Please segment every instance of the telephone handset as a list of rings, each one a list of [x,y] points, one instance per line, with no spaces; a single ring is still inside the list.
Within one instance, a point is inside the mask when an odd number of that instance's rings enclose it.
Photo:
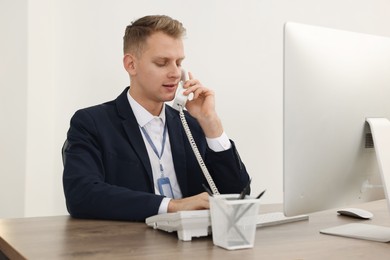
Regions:
[[[186,103],[188,99],[188,96],[186,96],[182,93],[185,91],[183,87],[185,83],[187,80],[187,74],[185,70],[183,68],[181,71],[181,79],[179,83],[177,88],[175,98],[173,102],[173,108],[177,109],[176,110],[180,111],[180,108],[184,108]]]
[[[197,160],[202,171],[209,185],[211,190],[214,195],[220,194],[204,162],[198,149],[189,127],[185,118],[184,112],[184,108],[186,103],[189,97],[183,94],[184,90],[185,91],[183,87],[187,79],[186,71],[182,68],[181,75],[181,80],[178,84],[178,87],[176,91],[176,95],[173,104],[173,108],[179,111],[180,118],[189,142]]]

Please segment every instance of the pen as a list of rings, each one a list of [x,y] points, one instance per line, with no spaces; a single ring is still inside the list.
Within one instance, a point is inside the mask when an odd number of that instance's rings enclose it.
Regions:
[[[242,211],[240,215],[234,219],[239,220],[251,207],[255,204],[251,204],[249,205],[248,206],[248,207]],[[266,190],[262,191],[256,198],[256,199],[260,199],[264,194]]]
[[[262,191],[256,198],[256,199],[260,199],[266,191],[266,190]]]
[[[204,184],[202,184],[202,185],[205,190],[209,195],[210,196],[211,196],[212,198],[213,194],[209,188]]]
[[[250,186],[251,180],[252,180],[251,177],[247,184],[244,188],[240,194],[238,199],[240,200],[245,198],[247,192]]]

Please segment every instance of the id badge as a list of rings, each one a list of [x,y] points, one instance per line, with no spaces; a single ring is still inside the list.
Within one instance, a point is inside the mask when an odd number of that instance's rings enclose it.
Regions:
[[[174,198],[172,189],[170,181],[168,177],[162,177],[158,179],[157,178],[157,182],[160,194],[166,197],[170,198]]]

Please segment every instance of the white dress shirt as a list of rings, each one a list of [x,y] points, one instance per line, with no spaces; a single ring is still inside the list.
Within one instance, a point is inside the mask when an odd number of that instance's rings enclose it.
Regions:
[[[165,103],[159,116],[154,116],[151,114],[136,101],[131,96],[128,91],[127,95],[129,102],[141,131],[147,150],[150,161],[153,174],[154,188],[156,194],[160,195],[158,187],[157,181],[161,176],[160,161],[164,169],[164,177],[168,177],[170,181],[173,193],[175,199],[181,199],[182,195],[179,184],[178,184],[173,162],[171,147],[169,139],[168,128],[164,150],[160,160],[154,151],[141,130],[142,126],[150,137],[158,152],[161,153],[161,147],[163,136],[164,127],[166,122],[165,109]],[[224,131],[221,136],[217,138],[205,138],[210,149],[216,152],[222,151],[230,149],[231,145],[230,141]],[[168,205],[172,198],[164,198],[159,208],[158,214],[167,213]]]

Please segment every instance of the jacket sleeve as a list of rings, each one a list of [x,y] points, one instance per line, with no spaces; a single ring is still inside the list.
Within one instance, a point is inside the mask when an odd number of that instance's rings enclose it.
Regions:
[[[216,152],[208,148],[206,140],[203,131],[197,121],[186,112],[186,118],[202,156],[208,170],[218,190],[222,194],[240,193],[249,181],[249,175],[244,164],[241,159],[237,150],[235,143],[231,140],[231,148],[224,151]],[[250,194],[250,188],[247,193]],[[201,171],[200,167],[198,171]]]
[[[223,194],[240,193],[247,184],[249,180],[249,176],[247,172],[246,168],[240,157],[235,144],[232,140],[230,140],[232,145],[230,149],[220,152],[215,152],[209,149],[208,148],[205,157],[206,164],[215,183],[218,188],[220,193]],[[250,194],[250,188],[247,193]]]
[[[110,184],[107,180],[101,137],[96,123],[96,119],[86,110],[79,110],[72,118],[66,141],[63,148],[63,161],[64,165],[63,178],[63,184],[67,208],[71,216],[79,218],[88,218],[142,221],[149,216],[157,214],[159,207],[163,197],[155,194],[151,192],[135,190],[119,185]],[[129,175],[133,167],[129,164]]]

